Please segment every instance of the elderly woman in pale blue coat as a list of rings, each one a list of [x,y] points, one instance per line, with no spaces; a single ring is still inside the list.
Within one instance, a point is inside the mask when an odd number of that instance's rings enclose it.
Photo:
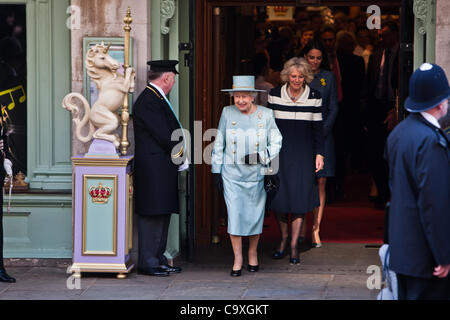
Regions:
[[[228,229],[234,253],[234,264],[231,272],[231,276],[240,276],[243,263],[242,250],[242,236],[249,236],[248,269],[251,273],[259,270],[257,251],[258,242],[263,226],[266,198],[266,193],[264,189],[264,175],[270,162],[277,156],[281,148],[282,136],[276,124],[272,110],[253,103],[258,91],[254,87],[254,76],[233,76],[233,89],[226,89],[234,98],[234,105],[224,107],[219,124],[218,133],[214,145],[212,156],[212,170],[214,181],[219,191],[223,192],[228,214]]]

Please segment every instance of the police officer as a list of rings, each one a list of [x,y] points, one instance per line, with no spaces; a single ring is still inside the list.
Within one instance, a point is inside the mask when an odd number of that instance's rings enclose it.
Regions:
[[[181,163],[184,155],[184,139],[172,139],[172,133],[177,130],[182,129],[181,125],[171,106],[167,96],[174,85],[177,72],[174,66],[179,62],[175,60],[150,61],[149,83],[134,104],[133,118],[135,142],[135,163],[134,167],[135,187],[135,209],[138,216],[139,248],[138,273],[155,276],[167,276],[171,273],[181,272],[181,268],[168,265],[167,259],[164,255],[166,246],[171,213],[178,213],[178,171],[187,167]]]
[[[416,70],[410,79],[409,96],[405,102],[405,107],[411,114],[394,129],[388,138],[386,154],[390,170],[389,180],[392,194],[389,217],[390,269],[397,273],[399,299],[450,299],[450,224],[450,153],[448,136],[441,130],[438,120],[447,114],[450,89],[447,78],[442,68],[434,64],[425,63]]]

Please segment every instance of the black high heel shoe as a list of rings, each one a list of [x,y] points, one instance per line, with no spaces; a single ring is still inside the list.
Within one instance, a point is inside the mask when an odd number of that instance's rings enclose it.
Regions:
[[[286,245],[287,242],[289,240],[289,236],[286,240],[286,241],[282,241],[280,244],[280,248],[282,243],[286,244],[285,245],[284,246],[285,248],[283,250],[279,250],[277,249],[272,255],[272,259],[283,259],[286,254]]]
[[[272,259],[280,259],[284,258],[285,254],[286,256],[286,252],[285,250],[281,251],[278,250],[276,251],[272,254]]]
[[[290,263],[295,265],[296,264],[300,263],[300,260],[299,255],[297,249],[291,249],[291,255],[289,261]]]
[[[258,272],[259,270],[259,265],[254,266],[249,264],[248,265],[248,271],[251,272]]]
[[[236,277],[241,276],[241,274],[242,268],[239,270],[232,270],[230,274],[232,277]]]

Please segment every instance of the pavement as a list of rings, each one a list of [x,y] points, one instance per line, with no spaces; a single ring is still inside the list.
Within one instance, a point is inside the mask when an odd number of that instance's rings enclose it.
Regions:
[[[0,283],[0,300],[193,300],[197,301],[204,300],[375,300],[379,290],[368,288],[368,282],[374,284],[373,270],[381,271],[381,264],[378,255],[378,247],[365,244],[345,243],[323,243],[323,247],[311,249],[305,244],[300,247],[301,264],[289,265],[289,256],[281,260],[274,260],[270,257],[277,243],[261,242],[259,250],[260,272],[250,273],[244,268],[241,276],[233,278],[229,275],[232,265],[232,252],[230,242],[226,242],[197,248],[193,261],[188,263],[181,258],[175,259],[175,265],[183,267],[182,273],[173,274],[168,277],[155,277],[137,274],[134,270],[126,279],[117,279],[115,274],[106,274],[84,273],[78,283],[66,272],[71,263],[70,259],[5,259],[7,273],[16,278],[17,282],[12,284]]]

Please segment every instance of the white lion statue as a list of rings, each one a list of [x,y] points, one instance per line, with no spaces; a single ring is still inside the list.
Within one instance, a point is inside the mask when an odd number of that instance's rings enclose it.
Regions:
[[[134,85],[135,73],[134,69],[130,67],[125,70],[125,77],[117,72],[121,64],[108,55],[109,46],[106,47],[103,43],[90,48],[86,56],[85,63],[88,75],[92,78],[96,85],[98,90],[98,98],[90,109],[89,103],[83,95],[73,92],[65,96],[62,103],[63,108],[69,110],[73,115],[73,121],[76,131],[76,137],[83,142],[88,142],[93,138],[105,140],[112,142],[117,149],[120,145],[120,139],[118,135],[112,133],[119,127],[119,117],[116,112],[123,104],[125,96],[130,92],[134,92]],[[80,120],[80,109],[73,99],[78,99],[83,104],[84,110],[84,116]],[[81,129],[89,124],[89,132],[86,136],[82,136]]]

